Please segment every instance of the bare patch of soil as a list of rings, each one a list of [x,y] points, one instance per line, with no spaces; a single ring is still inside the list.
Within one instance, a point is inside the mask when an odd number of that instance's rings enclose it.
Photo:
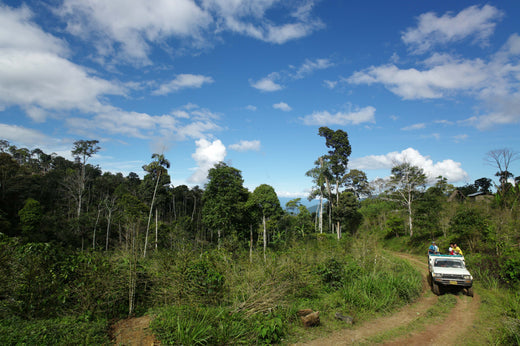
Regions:
[[[112,341],[115,345],[136,346],[149,346],[160,345],[160,341],[157,341],[149,329],[149,325],[151,320],[151,316],[143,316],[136,318],[128,318],[117,322],[111,327]]]

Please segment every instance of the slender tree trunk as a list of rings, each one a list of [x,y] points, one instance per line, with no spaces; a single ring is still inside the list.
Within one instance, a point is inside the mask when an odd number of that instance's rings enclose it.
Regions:
[[[99,220],[100,215],[101,211],[101,207],[100,209],[98,205],[98,212],[94,228],[93,232],[93,236],[92,249],[95,250],[96,238],[96,231]]]
[[[194,204],[192,213],[191,217],[191,221],[193,222],[196,210],[196,199],[197,201],[195,194],[194,196]]]
[[[339,178],[336,183],[336,208],[339,207]],[[336,224],[337,230],[337,237],[338,241],[341,237],[341,234],[340,221],[338,220]]]
[[[158,186],[159,180],[160,182],[161,173],[159,173],[157,179],[153,194],[152,201],[150,207],[149,215],[148,220],[146,231],[145,240],[145,245],[144,250],[143,257],[146,257],[146,253],[148,244],[148,238],[149,230],[151,219],[156,193]]]
[[[413,227],[412,210],[412,206],[411,193],[409,190],[408,195],[408,209],[409,219],[409,223],[410,239],[413,235]]]
[[[106,244],[105,251],[108,251],[109,239],[110,226],[111,222],[111,217],[112,211],[110,208],[108,211],[107,222],[106,239]]]
[[[156,207],[155,214],[155,249],[157,252],[158,242],[158,214],[157,209]]]
[[[251,223],[250,226],[250,247],[249,251],[250,259],[250,263],[254,262],[253,261],[252,255],[253,253],[253,227]]]
[[[323,233],[323,196],[320,192],[319,212],[319,227],[320,233]]]
[[[264,214],[263,217],[263,248],[264,262],[266,262],[266,252],[267,238],[266,223],[266,219]]]

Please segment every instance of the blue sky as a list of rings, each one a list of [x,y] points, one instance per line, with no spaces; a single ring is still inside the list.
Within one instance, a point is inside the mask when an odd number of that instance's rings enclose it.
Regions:
[[[388,176],[393,164],[405,160],[424,169],[431,179],[442,174],[454,185],[464,185],[482,177],[494,178],[495,169],[484,161],[487,151],[504,148],[519,151],[520,95],[520,2],[417,1],[219,0],[49,0],[45,1],[0,1],[0,137],[19,147],[40,148],[69,158],[74,140],[98,139],[102,149],[89,163],[97,164],[105,171],[143,174],[142,166],[150,162],[152,153],[163,153],[171,163],[170,174],[174,185],[204,186],[208,169],[221,160],[242,171],[245,186],[252,190],[260,184],[270,184],[281,197],[305,197],[313,183],[304,175],[327,150],[324,139],[317,135],[320,125],[347,131],[353,149],[349,167],[364,170],[370,180]],[[510,170],[520,176],[520,162],[514,162]]]

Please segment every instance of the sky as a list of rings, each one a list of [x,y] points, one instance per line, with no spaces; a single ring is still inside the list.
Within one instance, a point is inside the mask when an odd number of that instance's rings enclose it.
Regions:
[[[305,198],[314,184],[305,174],[328,149],[317,131],[322,126],[347,131],[352,149],[348,168],[364,170],[369,180],[388,177],[393,165],[405,161],[422,168],[432,182],[440,174],[457,187],[484,177],[495,179],[496,168],[486,162],[486,153],[496,149],[520,150],[520,1],[455,1],[235,0],[72,0],[0,1],[0,137],[19,147],[36,148],[72,159],[70,152],[76,140],[98,140],[101,150],[88,161],[105,171],[144,174],[142,166],[152,161],[152,153],[163,153],[172,166],[169,170],[173,185],[205,186],[208,170],[221,160],[241,171],[245,186],[252,191],[261,184],[270,184],[280,197]],[[520,176],[520,159],[510,166],[514,176]]]

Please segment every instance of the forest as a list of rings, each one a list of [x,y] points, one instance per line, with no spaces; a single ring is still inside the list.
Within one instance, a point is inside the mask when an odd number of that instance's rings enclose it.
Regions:
[[[520,154],[509,149],[492,150],[482,155],[496,170],[496,181],[485,176],[465,186],[452,186],[442,175],[431,183],[422,169],[404,161],[393,166],[390,177],[369,182],[365,173],[348,167],[351,148],[346,131],[320,127],[318,134],[324,139],[323,153],[303,173],[314,182],[308,199],[317,202],[311,213],[298,197],[282,206],[273,187],[263,183],[250,192],[245,186],[240,170],[222,161],[209,170],[207,182],[203,187],[175,186],[168,172],[171,164],[163,154],[152,153],[150,162],[142,167],[143,175],[112,173],[88,162],[103,146],[96,140],[77,140],[71,149],[72,160],[37,149],[20,148],[0,139],[0,344],[111,344],[111,324],[130,316],[152,315],[151,328],[162,344],[262,344],[293,343],[306,332],[296,315],[297,310],[308,308],[321,311],[322,323],[332,329],[343,327],[333,316],[341,312],[361,322],[413,302],[422,291],[421,273],[394,253],[401,251],[422,256],[433,239],[445,253],[450,243],[456,242],[462,249],[484,302],[501,307],[487,320],[494,323],[476,334],[488,344],[520,344],[520,204],[520,178],[508,170]]]

